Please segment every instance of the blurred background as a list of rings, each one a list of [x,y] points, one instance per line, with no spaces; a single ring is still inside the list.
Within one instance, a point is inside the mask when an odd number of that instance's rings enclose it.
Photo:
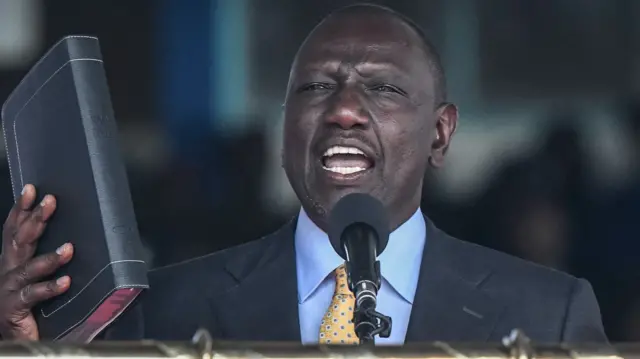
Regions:
[[[449,83],[450,100],[460,105],[461,119],[445,169],[428,174],[422,208],[437,225],[454,236],[587,278],[592,283],[600,303],[607,332],[612,341],[640,340],[640,245],[637,228],[640,197],[640,1],[632,0],[421,0],[370,1],[388,5],[408,15],[424,27],[442,54]],[[290,63],[305,34],[329,11],[354,1],[336,0],[0,0],[0,102],[4,101],[33,63],[61,37],[71,34],[97,35],[100,39],[139,225],[152,266],[161,266],[251,240],[275,230],[298,211],[298,204],[280,166],[281,110]],[[6,161],[0,161],[0,213],[7,214],[13,200]]]

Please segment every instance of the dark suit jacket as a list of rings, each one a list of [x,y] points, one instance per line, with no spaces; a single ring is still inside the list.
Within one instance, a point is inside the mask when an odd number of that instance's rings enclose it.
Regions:
[[[602,342],[606,340],[596,299],[589,283],[566,274],[521,260],[505,254],[450,237],[427,220],[427,239],[420,271],[419,281],[411,315],[406,341],[499,341],[514,328],[520,328],[533,340],[539,342]],[[247,244],[150,272],[150,291],[107,331],[106,339],[128,339],[189,340],[198,328],[207,328],[215,338],[225,340],[300,341],[294,243],[294,220],[275,233]]]

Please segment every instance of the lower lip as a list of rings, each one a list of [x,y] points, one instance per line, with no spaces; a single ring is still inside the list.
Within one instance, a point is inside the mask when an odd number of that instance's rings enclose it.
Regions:
[[[369,174],[373,171],[373,166],[365,170],[353,173],[345,174],[330,171],[322,167],[321,170],[327,177],[335,182],[346,184],[352,183],[364,177]]]

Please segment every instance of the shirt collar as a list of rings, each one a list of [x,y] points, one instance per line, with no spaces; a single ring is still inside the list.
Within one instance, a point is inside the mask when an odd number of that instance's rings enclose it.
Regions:
[[[387,247],[379,257],[383,279],[408,302],[412,303],[415,295],[424,245],[426,237],[426,225],[422,213],[419,208],[412,217],[391,233]],[[302,207],[298,217],[295,235],[296,264],[298,287],[298,297],[299,303],[304,303],[329,274],[344,261],[334,250],[326,234],[312,222]]]

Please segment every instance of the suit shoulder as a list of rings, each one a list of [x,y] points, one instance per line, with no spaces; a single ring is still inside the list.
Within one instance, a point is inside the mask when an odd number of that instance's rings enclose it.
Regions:
[[[451,252],[456,253],[457,261],[465,271],[477,271],[479,266],[491,273],[486,287],[498,290],[502,288],[511,292],[517,289],[528,293],[549,294],[556,293],[566,297],[578,282],[578,278],[562,271],[531,262],[506,253],[451,237],[446,235],[445,241]]]
[[[258,258],[262,252],[276,237],[273,233],[255,240],[196,258],[154,269],[149,272],[149,280],[152,287],[155,284],[165,286],[173,282],[182,285],[186,283],[224,283],[225,268],[229,260],[233,258]]]

